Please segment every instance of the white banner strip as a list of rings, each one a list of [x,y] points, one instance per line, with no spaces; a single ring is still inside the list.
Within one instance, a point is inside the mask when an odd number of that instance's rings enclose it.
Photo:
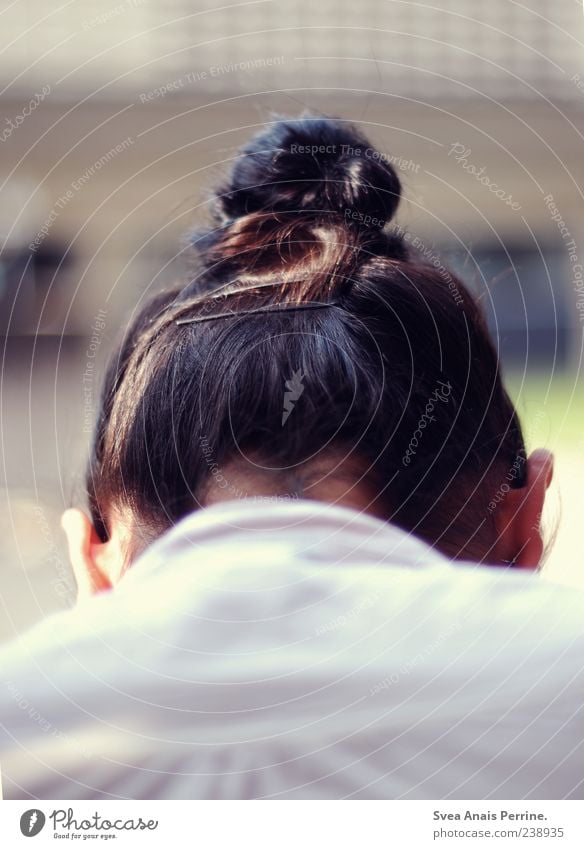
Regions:
[[[178,849],[182,847],[280,849],[383,847],[402,849],[489,847],[496,849],[507,847],[578,849],[584,848],[584,806],[583,802],[539,801],[455,802],[411,801],[143,801],[5,801],[0,804],[0,847],[57,845],[63,842],[97,845],[160,847]]]

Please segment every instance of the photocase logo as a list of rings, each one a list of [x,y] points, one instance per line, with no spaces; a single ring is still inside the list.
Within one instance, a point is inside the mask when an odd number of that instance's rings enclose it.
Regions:
[[[294,371],[291,378],[285,382],[286,391],[284,395],[282,422],[283,427],[304,390],[302,382],[304,375],[300,369]]]
[[[89,838],[116,838],[116,834],[111,832],[148,831],[155,831],[158,827],[160,821],[151,819],[145,821],[142,817],[125,819],[121,817],[111,820],[97,812],[85,818],[76,818],[74,808],[64,809],[55,809],[48,815],[48,819],[52,820],[53,838],[80,838],[84,841]],[[24,812],[20,819],[20,829],[23,836],[30,837],[36,836],[44,828],[47,817],[40,809],[31,809]]]
[[[28,837],[32,837],[38,835],[45,825],[46,819],[44,813],[38,809],[30,809],[22,814],[20,821],[20,828],[23,835]]]

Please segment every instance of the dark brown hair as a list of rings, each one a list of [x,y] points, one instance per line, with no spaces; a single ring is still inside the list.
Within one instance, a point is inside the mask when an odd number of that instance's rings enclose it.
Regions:
[[[406,234],[390,225],[400,200],[400,181],[388,158],[374,151],[357,130],[343,121],[307,117],[272,122],[241,151],[224,186],[210,200],[214,225],[191,236],[197,262],[196,274],[186,285],[154,298],[133,321],[108,369],[87,477],[90,511],[101,539],[107,539],[112,508],[129,507],[141,526],[157,534],[206,502],[209,486],[242,456],[287,484],[295,472],[328,453],[358,461],[364,477],[374,487],[385,516],[452,555],[488,559],[497,534],[487,504],[506,471],[519,461],[524,469],[524,445],[518,418],[502,383],[497,356],[476,300],[460,280],[412,255]],[[283,401],[289,381],[301,381],[302,391],[283,426]],[[523,485],[523,470],[514,483]]]

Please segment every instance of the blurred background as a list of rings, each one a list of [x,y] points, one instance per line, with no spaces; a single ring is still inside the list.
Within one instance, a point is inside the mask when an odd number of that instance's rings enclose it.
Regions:
[[[418,236],[415,248],[433,264],[451,264],[480,295],[531,445],[551,448],[556,454],[556,476],[545,522],[560,529],[544,573],[549,579],[584,587],[581,492],[584,475],[584,399],[582,373],[584,310],[584,18],[581,0],[490,0],[435,0],[430,4],[406,0],[256,0],[219,5],[201,0],[73,0],[57,5],[34,0],[14,0],[0,6],[0,308],[0,498],[0,640],[6,640],[46,614],[73,603],[75,595],[58,520],[63,507],[82,503],[82,472],[106,357],[129,315],[144,298],[185,273],[185,233],[206,215],[207,188],[217,183],[240,144],[275,115],[296,115],[307,109],[356,121],[400,170],[406,195],[397,222]]]

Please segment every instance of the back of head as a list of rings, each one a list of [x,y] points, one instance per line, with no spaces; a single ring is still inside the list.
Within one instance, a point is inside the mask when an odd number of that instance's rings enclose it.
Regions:
[[[156,298],[133,322],[108,373],[88,477],[88,491],[94,521],[105,539],[111,508],[126,507],[155,535],[191,511],[221,497],[245,497],[250,479],[274,497],[321,497],[323,480],[344,475],[365,494],[370,509],[456,556],[487,558],[494,539],[486,507],[501,475],[525,450],[517,417],[502,384],[497,357],[476,302],[460,280],[409,255],[407,235],[391,227],[402,193],[399,178],[388,160],[345,121],[307,117],[273,122],[240,152],[223,187],[211,199],[212,226],[192,236],[197,272],[185,286]]]

